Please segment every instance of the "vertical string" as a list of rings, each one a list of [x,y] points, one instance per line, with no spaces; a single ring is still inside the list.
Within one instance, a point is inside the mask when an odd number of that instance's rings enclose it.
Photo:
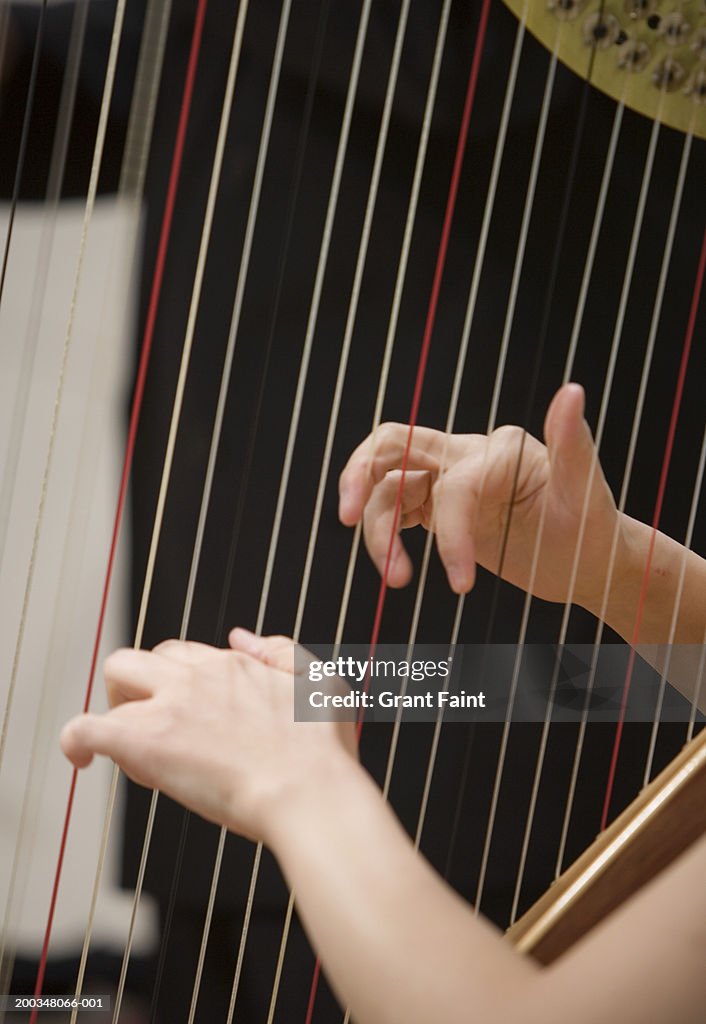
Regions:
[[[405,479],[414,430],[416,424],[435,322],[438,303],[463,163],[485,41],[490,5],[489,0],[484,0],[481,10],[467,86],[445,211],[420,352],[410,412],[408,420],[409,426],[405,450],[401,461],[400,474],[387,553],[382,575],[369,649],[369,658],[373,657],[378,644],[393,548],[399,522]],[[306,1018],[306,1024],[311,1024],[320,975],[321,959],[317,957],[311,986]],[[356,732],[359,741],[365,719],[361,713],[358,719]],[[347,1010],[345,1020],[350,1018]]]
[[[226,141],[241,53],[244,25],[248,7],[247,0],[242,1],[236,19],[232,47],[202,230],[177,385],[175,394],[151,540],[134,641],[135,648],[141,646],[154,571],[176,442],[201,296],[204,273],[214,216],[224,157]],[[132,906],[132,910],[128,933],[115,1000],[113,1019],[118,1020],[126,981],[137,915],[151,841],[158,799],[158,790],[153,790],[151,799]],[[198,534],[192,560],[191,576],[195,578],[201,551],[200,540]],[[243,254],[243,266],[247,267],[250,249],[249,244],[253,228],[249,222]],[[282,19],[281,36],[278,52],[280,60],[287,25],[288,7]],[[251,217],[253,221],[259,199],[259,187],[255,187],[252,198]],[[108,806],[104,831],[109,831],[113,808],[112,799]],[[188,621],[190,599],[188,595],[184,621]],[[231,356],[235,340],[234,334],[229,349]],[[262,170],[259,165],[258,172],[261,177]]]
[[[89,708],[107,601],[132,458],[160,292],[183,153],[183,149],[207,0],[199,0],[173,158],[157,257],[132,407],[116,512],[96,635],[84,705],[84,711]],[[48,916],[35,986],[35,997],[41,994],[45,974],[54,915],[62,871],[77,779],[77,770],[73,769]],[[109,62],[109,73],[106,79],[102,112],[107,118],[124,10],[124,0],[119,0]],[[92,176],[89,194],[94,196],[97,182],[97,167]],[[99,128],[99,141],[104,137],[105,120],[102,116]],[[30,1024],[36,1024],[37,1009],[32,1012]],[[101,160],[94,161],[94,168]]]
[[[13,231],[17,207],[21,186],[37,83],[45,24],[47,5],[47,0],[42,0],[38,18],[27,97],[25,107],[11,200],[8,227],[3,250],[2,261],[0,267],[0,305],[3,297]]]
[[[547,73],[532,161],[511,285],[510,296],[506,315],[486,433],[490,434],[495,427],[500,394],[513,322],[520,277],[524,261],[525,248],[534,205],[534,200],[554,82],[560,36],[559,32]],[[494,790],[479,877],[479,887],[476,895],[475,906],[477,913],[486,870],[492,831],[497,803],[497,782]],[[508,711],[499,758],[503,759],[509,728],[509,718],[517,680],[513,674],[508,705]],[[498,575],[502,570],[507,533],[507,524],[505,524]],[[492,607],[488,635],[493,622],[497,596]]]
[[[471,329],[473,324],[481,276],[483,271],[491,220],[494,213],[497,188],[503,157],[524,38],[527,9],[526,2],[517,28],[490,178],[472,276],[445,429],[446,437],[438,474],[442,477],[446,468],[449,438],[454,429],[461,388],[467,360]],[[421,613],[435,533],[435,509],[426,535],[406,658],[410,660]],[[443,718],[443,708],[436,720],[417,828],[416,845],[420,842]],[[382,797],[387,798],[394,768],[402,716],[401,708],[395,718]],[[448,652],[452,654],[459,635],[464,599],[459,597]]]
[[[33,586],[38,548],[42,533],[45,507],[59,416],[62,403],[67,365],[72,343],[76,306],[81,280],[88,234],[93,213],[104,146],[111,98],[121,34],[125,0],[119,0],[116,12],[94,151],[87,197],[79,245],[79,250],[59,371],[45,459],[40,488],[40,495],[35,519],[28,565],[24,585],[19,624],[14,652],[2,725],[0,729],[0,766],[1,770],[20,662],[22,654],[27,617]]]
[[[693,338],[706,268],[706,229],[703,238],[700,257],[693,288],[689,317],[686,330],[667,437],[665,445],[652,525],[652,533],[647,553],[633,631],[631,638],[627,669],[621,697],[620,711],[616,728],[601,819],[601,831],[607,825],[625,717],[627,703],[635,661],[635,648],[638,643],[649,583],[655,543],[664,500],[674,441]]]
[[[621,488],[617,504],[618,511],[622,513],[626,505],[647,387],[661,314],[685,180],[691,148],[691,133],[687,133],[685,140],[665,245],[645,354]],[[562,868],[576,787],[588,720],[588,716],[604,625],[599,617],[595,636],[577,741],[573,761],[569,787],[555,871],[555,875],[559,874]],[[611,579],[617,541],[614,535],[611,547],[607,580]],[[586,506],[584,502],[580,533],[585,529]],[[572,580],[567,602],[569,602],[576,580]],[[592,466],[591,479],[595,470]]]
[[[639,197],[637,210],[612,342],[600,414],[595,438],[596,450],[600,448],[612,383],[632,280],[637,250],[651,177],[659,130],[659,121],[653,127]],[[491,803],[490,826],[486,834],[475,904],[477,913],[483,890],[504,768],[514,700],[517,690],[532,597],[531,592],[538,565],[539,547],[543,525],[542,512],[536,541],[534,547],[529,586],[523,607],[519,645],[513,668],[509,701],[501,742],[501,750],[496,773]],[[515,493],[525,437],[524,432],[521,439],[513,491]],[[507,540],[512,516],[511,512],[505,525],[505,544]],[[513,915],[517,906],[517,886],[513,903]],[[536,386],[538,367],[536,363],[533,378]],[[500,573],[504,562],[504,545],[500,562]],[[531,408],[531,402],[528,406],[528,415]],[[525,857],[521,853],[521,863]],[[514,498],[510,505],[511,511]]]
[[[32,381],[51,252],[64,176],[88,12],[88,0],[78,0],[75,7],[58,112],[46,189],[45,208],[48,212],[42,230],[27,327],[18,382],[13,394],[13,408],[7,443],[7,455],[0,484],[0,573],[1,577],[11,510],[11,504],[17,476],[22,438],[26,421],[30,387]],[[0,306],[3,292],[0,288]]]
[[[370,433],[375,433],[380,424],[399,318],[402,296],[405,284],[412,237],[415,225],[422,177],[425,164],[430,130],[435,104],[439,77],[449,18],[450,0],[445,0],[440,16],[429,84],[419,140],[398,265],[388,326]],[[360,544],[362,527],[359,522],[354,531],[346,572],[335,636],[335,651],[340,650]]]
[[[7,937],[14,908],[21,904],[27,875],[29,842],[25,845],[25,837],[33,835],[38,807],[32,792],[34,778],[43,779],[48,753],[54,744],[48,730],[57,691],[49,682],[55,682],[60,665],[64,662],[66,640],[71,631],[67,618],[74,607],[90,509],[79,485],[80,479],[93,479],[98,465],[101,434],[91,423],[91,416],[100,414],[94,396],[105,394],[105,383],[113,369],[110,353],[103,351],[105,335],[102,331],[94,353],[87,394],[90,398],[86,406],[68,519],[70,525],[63,547],[55,607],[44,666],[37,713],[30,748],[29,767],[26,779],[8,891],[9,895],[0,932],[0,961],[4,961]],[[70,53],[74,52],[74,59],[68,62],[59,120],[68,133],[71,120],[65,101],[68,96],[71,105],[75,89],[77,62],[83,40],[87,7],[85,2],[78,7],[74,17]],[[151,132],[151,121],[144,116],[142,97],[144,78],[139,68],[131,112],[126,153],[128,159],[134,145],[142,146],[140,131]],[[56,202],[50,224],[53,231],[58,202],[59,179],[63,171],[67,137],[58,148],[64,153],[58,160],[56,148],[52,158],[49,193],[55,195]],[[130,259],[137,255],[138,233],[132,229],[126,249]],[[118,200],[136,201],[139,196],[122,186],[118,193]],[[142,45],[153,53],[151,33],[147,24]],[[156,7],[170,7],[151,0],[145,21],[149,22]],[[107,275],[107,282],[114,281],[114,247]],[[48,258],[40,276],[47,276]],[[63,133],[57,125],[57,143]]]
[[[702,441],[682,555],[673,609],[666,646],[664,666],[661,673],[657,703],[643,777],[643,787],[648,784],[651,776],[662,707],[671,664],[675,634],[683,595],[688,556],[691,547],[697,512],[700,501],[706,460],[706,428]],[[695,689],[695,699],[692,703],[692,709],[698,698],[698,685]]]
[[[543,768],[561,662],[560,654],[565,644],[587,520],[589,498],[598,463],[594,458],[585,488],[578,534],[572,564],[568,592],[559,633],[557,653],[554,662],[540,742],[535,768],[529,808],[525,826],[511,913],[511,924],[515,920],[517,912]],[[623,486],[627,495],[627,483],[632,467],[632,458],[642,417],[643,403],[651,365],[654,344],[671,252],[671,245],[676,227],[686,169],[686,160],[682,160],[677,186],[672,204],[672,212],[666,245],[664,250],[660,279],[663,288],[658,288],[653,309],[651,330],[648,337],[641,378],[641,385],[633,421],[631,445]],[[542,505],[533,563],[529,594],[533,587],[545,525],[546,505]],[[606,411],[612,386],[612,372],[603,395],[603,407]],[[601,443],[603,419],[601,419],[601,434],[597,436],[597,444]],[[688,160],[689,146],[685,145],[683,154]],[[594,648],[594,656],[597,656],[598,644]],[[618,343],[616,338],[615,354]]]

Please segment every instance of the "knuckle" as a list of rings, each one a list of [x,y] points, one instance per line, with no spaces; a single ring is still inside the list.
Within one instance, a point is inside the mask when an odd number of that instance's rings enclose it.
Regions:
[[[376,447],[381,448],[388,448],[393,446],[399,440],[400,432],[405,430],[404,425],[391,421],[387,421],[380,424],[373,435],[373,441]]]
[[[184,646],[184,642],[174,638],[170,638],[159,643],[153,649],[153,653],[164,653],[180,649]]]
[[[106,677],[110,677],[118,672],[121,666],[124,666],[126,660],[130,658],[132,653],[132,648],[119,648],[107,656],[103,663],[103,670]]]
[[[500,441],[504,444],[511,445],[519,445],[525,432],[521,426],[511,424],[507,424],[496,428],[491,434],[491,438],[495,441]]]

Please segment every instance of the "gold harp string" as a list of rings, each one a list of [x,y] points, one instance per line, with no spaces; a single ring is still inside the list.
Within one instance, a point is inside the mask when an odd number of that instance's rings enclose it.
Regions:
[[[61,188],[63,184],[78,81],[78,76],[84,41],[88,0],[78,0],[73,19],[67,55],[67,69],[61,89],[51,154],[44,207],[47,212],[43,223],[39,247],[39,261],[35,274],[30,317],[17,386],[13,395],[9,434],[0,492],[0,578],[9,522],[9,514],[19,456],[19,448],[26,424],[30,384],[35,363],[41,314],[49,269],[49,257],[53,242]],[[5,988],[15,955],[5,955],[13,905],[21,902],[26,883],[17,880],[17,867],[29,816],[28,805],[32,782],[32,773],[36,772],[39,726],[44,700],[41,694],[39,702],[22,810],[20,814],[13,861],[10,871],[8,889],[9,897],[5,905],[0,933],[0,991]],[[4,11],[6,22],[10,14]],[[0,1022],[4,1016],[4,1010],[0,1015]],[[57,592],[61,592],[60,582]]]
[[[664,658],[664,666],[661,670],[657,702],[643,777],[643,786],[647,786],[651,778],[656,745],[666,687],[672,665],[673,647],[679,613],[681,609],[688,554],[691,548],[697,510],[700,502],[706,457],[706,428],[705,428],[701,446],[688,520],[681,558],[677,585]],[[692,715],[697,704],[698,694],[697,686],[692,703]],[[696,680],[700,679],[697,672]]]
[[[596,454],[600,449],[622,331],[627,301],[631,286],[637,249],[655,154],[659,122],[655,122],[651,135],[649,148],[641,185],[640,196],[632,233],[631,242],[612,342],[595,439]],[[482,897],[504,765],[512,711],[512,703],[519,679],[520,666],[529,616],[530,602],[529,597],[524,601],[518,651],[514,665],[510,700],[503,732],[503,740],[494,783],[489,827],[487,831],[475,903],[477,912]],[[534,579],[537,570],[539,547],[535,542],[530,579]],[[538,536],[542,535],[540,522]]]
[[[57,590],[58,596],[47,652],[30,755],[15,853],[10,875],[10,899],[6,906],[3,926],[0,932],[0,963],[3,957],[13,902],[20,900],[25,887],[18,882],[17,874],[19,863],[28,866],[21,854],[25,829],[34,834],[34,827],[30,824],[37,809],[30,810],[33,778],[43,779],[50,742],[47,731],[56,713],[48,710],[48,693],[53,695],[52,708],[56,703],[57,692],[49,689],[50,676],[57,677],[56,666],[64,663],[65,653],[59,653],[70,630],[65,622],[75,604],[90,509],[80,493],[80,479],[95,479],[99,457],[98,442],[103,433],[91,427],[91,410],[98,401],[89,397],[106,392],[102,382],[108,379],[112,370],[109,350],[105,351],[107,338],[104,330],[98,335],[88,389],[89,401],[86,407],[68,520],[69,530],[63,552]],[[132,167],[129,175],[122,175],[117,197],[118,204],[128,203],[133,210],[141,197],[147,158],[147,144],[151,136],[155,103],[171,1],[150,0],[146,18],[126,143],[124,163]],[[75,59],[67,61],[72,85],[65,92],[71,106],[76,82],[75,67],[85,26],[86,4],[84,0],[78,8],[69,52]],[[63,167],[68,139],[58,129],[60,155],[58,159],[53,158],[49,192],[58,204],[61,172],[55,169]],[[133,262],[140,255],[136,217],[125,246]],[[108,300],[107,290],[115,275],[115,254],[116,238],[114,233],[103,301],[104,311]],[[70,127],[70,115],[63,102],[58,124]],[[48,269],[48,261],[41,274],[45,282]],[[100,324],[108,324],[105,312],[100,318]],[[57,209],[55,205],[51,226],[53,231]]]
[[[618,533],[616,528],[613,533],[606,581],[603,592],[602,601],[594,642],[594,653],[589,672],[586,700],[583,715],[588,714],[588,703],[593,687],[597,665],[597,659],[604,626],[604,619],[607,607],[617,551]],[[637,440],[637,430],[634,423],[624,477],[618,502],[618,510],[623,512],[626,504],[632,466]],[[650,347],[648,352],[650,359],[657,329],[662,300],[662,294],[668,268],[663,262],[660,282],[660,292],[658,296],[659,310],[656,305],[650,332]],[[681,174],[689,157],[691,142],[688,134],[682,154],[682,168],[680,168],[680,179],[677,186],[678,190],[682,189]],[[581,745],[577,747],[575,767],[572,771],[572,778],[577,771],[582,749],[585,727],[582,720],[580,739]],[[568,829],[568,819],[563,832],[559,858],[557,862],[557,874],[561,868],[566,839],[565,833]],[[644,372],[638,400],[642,404],[647,382]],[[567,819],[571,812],[571,804],[567,808]],[[670,235],[673,227],[670,223]],[[571,794],[573,799],[573,788]],[[664,274],[664,284],[662,278]]]
[[[546,749],[558,676],[560,659],[556,656],[535,769],[528,813],[524,833],[511,915],[511,924],[516,918],[531,833]],[[632,425],[630,446],[621,490],[626,497],[632,466],[632,460],[641,423],[645,394],[650,372],[657,326],[661,311],[663,291],[658,288],[653,309],[652,320],[643,362],[640,386]],[[565,645],[580,557],[587,521],[589,495],[598,464],[597,454],[606,418],[602,418],[600,435],[596,434],[596,456],[593,461],[585,489],[579,528],[572,566],[567,597],[564,607],[558,641],[559,653]],[[689,146],[684,146],[686,160],[682,161],[672,206],[672,214],[662,261],[661,282],[665,282],[671,254],[671,244],[680,206],[689,150]],[[545,522],[545,507],[543,505],[533,559],[532,582],[537,568]],[[604,389],[604,409],[607,414],[613,380],[613,362]],[[615,337],[614,352],[616,359],[623,331],[624,306],[619,319],[620,328]],[[653,127],[652,139],[656,145],[658,127]],[[599,644],[595,644],[593,656],[597,661]],[[646,187],[642,194],[646,198],[650,180],[646,180]],[[625,505],[621,493],[620,512]],[[645,206],[639,208],[640,220]],[[654,150],[650,149],[649,157],[654,157]],[[648,163],[651,178],[651,163],[648,159]],[[634,263],[629,272],[631,279]],[[628,288],[624,295],[627,303]],[[612,564],[609,568],[609,577],[612,572]],[[636,255],[637,245],[632,254]]]
[[[472,275],[447,417],[444,429],[446,436],[440,466],[440,477],[444,473],[448,460],[449,437],[454,428],[461,388],[466,365],[480,282],[484,266],[491,221],[494,213],[497,187],[505,150],[505,145],[524,39],[526,10],[526,3],[522,16],[518,22],[492,166]],[[426,586],[435,530],[435,516],[433,512],[425,542],[406,655],[408,661],[415,643]],[[420,843],[434,762],[439,739],[440,717],[437,717],[437,726],[434,731],[416,832],[415,845]],[[402,709],[395,717],[383,788],[383,799],[388,800],[402,720]],[[448,650],[452,651],[458,638],[460,628],[462,604],[458,601]],[[499,357],[496,373],[502,374],[501,361]]]
[[[4,291],[15,220],[26,156],[38,77],[48,0],[41,0],[35,37],[28,89],[23,115],[23,121],[14,178],[7,232],[3,248],[3,254],[0,269],[0,305]],[[3,58],[6,44],[6,33],[9,29],[10,12],[6,17],[3,33]]]
[[[377,144],[357,258],[334,394],[327,432],[305,564],[300,589],[293,635],[296,643],[299,637],[328,473],[354,325],[356,317],[362,279],[385,150],[409,7],[409,0],[403,0],[398,24]],[[206,951],[227,829],[223,828],[220,833],[215,865],[213,871],[190,1011],[189,1024],[193,1021]],[[237,993],[242,962],[239,958],[233,987]],[[257,867],[259,872],[259,851],[256,851]],[[249,914],[244,923],[244,929],[249,923]]]
[[[407,215],[400,262],[399,261],[391,316],[387,334],[382,372],[378,388],[375,419],[376,423],[380,421],[382,404],[396,330],[397,319],[406,269],[428,139],[431,117],[438,79],[450,5],[450,0],[444,0],[433,63],[432,72],[427,98]],[[250,883],[246,901],[245,911],[227,1020],[227,1024],[232,1022],[241,977],[246,945],[262,853],[262,844],[258,844],[255,851]],[[360,534],[359,526],[355,532],[347,570],[342,603],[336,633],[336,648],[340,648],[341,638]],[[270,1020],[274,1012],[277,991],[294,904],[293,893],[288,902],[269,1011]],[[258,632],[263,627],[260,622]]]
[[[567,383],[570,377],[583,321],[586,301],[594,267],[596,251],[604,217],[605,208],[622,121],[624,106],[621,100],[616,106],[611,133],[602,175],[600,189],[593,220],[591,234],[584,266],[578,300],[575,312],[563,379],[563,383]],[[459,595],[456,618],[459,628],[467,595]],[[455,646],[459,631],[456,627],[451,647]],[[456,809],[456,819],[460,811],[460,803]],[[465,783],[462,783],[462,791]]]
[[[26,876],[29,858],[22,855],[23,835],[34,833],[37,808],[31,797],[33,776],[44,777],[46,761],[51,742],[47,733],[54,716],[47,713],[47,693],[57,696],[49,687],[49,680],[57,675],[56,666],[64,663],[65,655],[57,653],[70,632],[59,612],[66,618],[74,606],[84,549],[89,507],[82,499],[79,488],[80,478],[95,478],[99,455],[98,444],[101,432],[90,429],[90,402],[86,408],[69,515],[69,534],[64,548],[59,576],[57,605],[48,646],[38,712],[31,747],[30,766],[26,784],[15,851],[10,878],[10,898],[6,906],[0,940],[0,959],[2,961],[14,905],[19,906],[26,882],[21,882],[17,875],[22,867]],[[133,210],[140,201],[154,115],[154,101],[158,86],[171,1],[150,0],[145,23],[124,156],[133,169],[130,175],[122,174],[118,194],[118,203],[128,203]],[[105,329],[98,335],[88,389],[88,396],[105,392],[101,383],[111,375],[110,352],[101,352],[101,347],[106,345]],[[132,252],[132,261],[138,257],[140,243],[136,218],[128,229],[130,236],[126,243],[126,252]],[[107,289],[114,276],[116,238],[114,233],[103,301],[104,309],[107,298]],[[79,980],[85,968],[85,957],[80,964]],[[108,319],[104,314],[99,321],[105,325]]]
[[[374,436],[382,420],[382,412],[398,325],[403,290],[405,284],[413,231],[416,219],[422,176],[426,159],[429,137],[449,19],[450,0],[444,0],[439,22],[430,78],[415,162],[414,175],[408,203],[404,232],[396,276],[393,297],[376,397],[371,432]],[[360,522],[355,528],[350,550],[335,636],[334,647],[337,656],[341,646],[360,544],[362,529]]]
[[[176,435],[184,393],[207,250],[221,170],[225,140],[240,53],[239,43],[242,33],[237,31],[242,21],[237,20],[236,28],[219,132],[202,232],[198,259],[176,391],[152,537],[150,552],[143,590],[134,646],[140,646],[163,515],[166,492],[171,471]],[[140,870],[139,885],[135,894],[114,1011],[114,1020],[118,1020],[132,943],[142,881],[156,805],[156,792],[154,790]],[[113,815],[119,770],[116,766],[113,770],[102,835],[101,854],[95,875],[92,904],[95,909],[104,863],[104,853]],[[82,956],[84,962],[90,943],[93,922],[92,918],[88,920]],[[150,109],[154,110],[154,98]]]
[[[62,401],[67,367],[72,342],[76,305],[79,292],[87,240],[97,192],[98,180],[104,145],[126,0],[118,0],[102,100],[80,242],[70,306],[55,395],[53,410],[32,540],[29,561],[25,579],[18,631],[0,734],[0,767],[1,771],[18,672],[23,646],[25,629],[36,565],[39,542],[42,534],[44,511]]]
[[[497,187],[505,150],[505,144],[525,35],[528,0],[525,0],[518,22],[484,211],[466,308],[458,357],[445,429],[446,437],[440,473],[444,472],[447,463],[449,438],[454,430],[461,388],[466,365],[471,332],[475,317],[476,306],[492,218],[494,213]],[[444,714],[443,707],[437,716],[433,733],[414,840],[415,848],[419,848],[423,832]],[[428,575],[428,570],[434,538],[434,517],[433,513],[424,548],[415,610],[414,629],[410,636],[410,643],[415,634]],[[457,600],[449,645],[449,657],[453,653],[459,638],[465,597],[461,594]],[[390,751],[383,793],[388,793],[393,771],[397,738],[395,733]],[[500,357],[496,369],[496,376],[502,373]],[[395,730],[399,732],[401,717],[395,720]],[[444,690],[449,685],[446,679]]]
[[[296,438],[316,326],[324,276],[327,264],[334,219],[338,203],[341,182],[369,19],[371,0],[365,0],[359,20],[354,52],[325,219],[299,372],[277,499],[255,629],[258,634],[262,632],[269,595]],[[227,1021],[230,1024],[235,1009],[254,897],[258,877],[263,843],[258,843],[256,847],[246,907],[246,913],[242,930]],[[281,945],[276,968],[267,1020],[271,1024],[274,1014],[281,970],[294,897],[290,895]]]
[[[513,321],[520,277],[524,260],[524,255],[541,160],[557,62],[556,52],[560,35],[559,31],[555,48],[550,61],[545,83],[529,178],[511,283],[510,292],[501,343],[486,432],[490,434],[495,427],[501,386],[503,378]]]
[[[653,311],[633,423],[621,489],[617,504],[620,512],[625,508],[642,413],[666,285],[686,173],[691,147],[691,137],[689,133],[685,140],[666,241],[660,276]],[[555,875],[561,874],[570,820],[586,730],[589,704],[592,694],[603,626],[600,618],[594,643],[594,651],[586,687],[586,692],[572,768],[566,808],[558,852]],[[582,531],[585,527],[585,511],[582,515]]]
[[[149,0],[145,17],[118,191],[118,195],[124,197],[138,207],[143,199],[145,179],[150,150],[172,6],[172,0]],[[100,884],[108,848],[109,828],[102,828],[95,879],[92,889],[74,993],[77,1001],[82,994],[93,926],[97,909]],[[112,808],[117,794],[117,774],[113,770],[106,805]],[[135,262],[139,260],[140,238],[136,235],[132,243]],[[76,1024],[78,1008],[73,1008],[69,1024]]]
[[[26,422],[30,387],[34,371],[44,296],[46,291],[50,259],[64,175],[84,41],[89,0],[78,0],[74,13],[54,139],[44,205],[47,212],[39,245],[39,261],[35,272],[29,323],[26,332],[18,383],[13,396],[13,408],[0,489],[0,575],[1,579],[10,517],[10,509],[16,481],[21,444]]]

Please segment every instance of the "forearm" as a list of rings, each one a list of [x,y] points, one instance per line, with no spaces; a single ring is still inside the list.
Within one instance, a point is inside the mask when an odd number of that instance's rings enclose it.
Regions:
[[[634,644],[642,656],[662,672],[666,669],[669,680],[691,701],[694,697],[699,681],[701,650],[706,631],[706,561],[666,535],[623,514],[607,600],[604,585],[596,591],[585,607],[602,619],[629,643]],[[703,708],[706,695],[702,694],[700,703]],[[679,645],[668,649],[666,644]]]
[[[280,808],[268,839],[296,896],[300,915],[341,1002],[349,1006],[358,1024],[426,1024],[430,1021],[504,1021],[511,1002],[539,971],[500,940],[499,934],[444,884],[413,847],[367,774],[351,761],[340,761],[320,781]]]

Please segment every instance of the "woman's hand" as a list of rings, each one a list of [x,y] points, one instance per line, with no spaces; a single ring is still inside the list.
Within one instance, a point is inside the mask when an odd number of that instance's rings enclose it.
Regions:
[[[415,428],[407,465],[401,509],[401,530],[418,525],[435,531],[439,552],[453,590],[463,594],[474,586],[477,563],[546,601],[567,600],[584,505],[587,511],[573,600],[586,606],[594,603],[606,580],[612,537],[619,515],[601,469],[589,428],[584,419],[584,395],[582,387],[569,383],[556,394],[545,419],[545,446],[518,427],[502,426],[488,435],[449,435],[427,428]],[[341,476],[339,513],[342,523],[354,526],[362,517],[369,554],[382,574],[385,566],[408,431],[405,425],[386,423],[362,443],[351,456]],[[394,538],[388,583],[395,588],[410,582],[413,566],[398,536]],[[543,505],[545,517],[534,579],[532,569]],[[500,559],[509,514],[510,522],[506,550]]]
[[[159,789],[201,815],[245,836],[267,842],[272,821],[283,801],[313,785],[343,759],[355,757],[354,726],[349,723],[293,721],[294,644],[285,637],[260,638],[238,628],[230,634],[231,650],[217,649],[204,644],[172,640],[162,643],[151,652],[127,649],[117,651],[105,661],[105,675],[111,709],[105,715],[83,714],[65,725],[60,741],[65,754],[78,767],[89,765],[95,753],[110,756],[131,779],[147,787]]]

